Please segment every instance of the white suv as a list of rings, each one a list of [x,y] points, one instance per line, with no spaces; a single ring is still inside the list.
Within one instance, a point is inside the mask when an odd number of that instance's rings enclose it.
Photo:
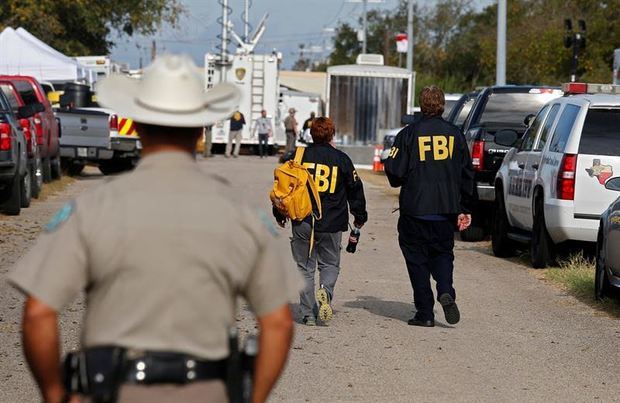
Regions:
[[[565,96],[549,102],[540,110],[520,142],[516,142],[516,133],[504,131],[496,135],[496,142],[515,146],[506,155],[495,179],[496,205],[492,237],[493,252],[497,256],[510,256],[514,251],[515,242],[531,242],[531,264],[536,268],[546,267],[554,258],[556,245],[566,241],[596,242],[600,215],[617,196],[617,192],[605,189],[605,182],[620,171],[620,86],[593,84],[572,83],[563,85]]]

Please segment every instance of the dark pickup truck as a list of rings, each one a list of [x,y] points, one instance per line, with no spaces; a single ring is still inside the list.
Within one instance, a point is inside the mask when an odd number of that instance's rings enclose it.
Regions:
[[[19,107],[17,117],[14,113],[4,93],[0,90],[0,211],[9,215],[19,215],[22,206],[29,202],[30,192],[30,171],[28,165],[27,140],[18,119],[28,119],[37,113],[34,106]]]
[[[494,181],[496,175],[509,148],[495,143],[495,133],[503,129],[510,129],[516,131],[518,135],[522,136],[527,128],[529,119],[538,112],[540,108],[550,100],[562,96],[562,91],[556,88],[540,86],[496,86],[483,89],[478,95],[463,125],[463,129],[468,145],[475,171],[476,195],[476,201],[472,216],[473,220],[472,226],[461,234],[462,239],[466,241],[480,241],[485,237],[491,224],[494,198],[495,198]]]

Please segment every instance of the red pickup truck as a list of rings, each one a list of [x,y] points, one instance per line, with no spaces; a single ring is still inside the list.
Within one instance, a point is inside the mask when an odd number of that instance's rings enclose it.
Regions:
[[[31,105],[42,104],[44,108],[34,115],[34,120],[37,142],[39,148],[42,163],[43,179],[46,182],[59,178],[61,174],[59,138],[60,134],[59,123],[56,118],[44,91],[40,84],[34,77],[26,76],[22,76],[0,75],[0,81],[8,81],[12,83],[19,93],[20,97],[26,105]]]

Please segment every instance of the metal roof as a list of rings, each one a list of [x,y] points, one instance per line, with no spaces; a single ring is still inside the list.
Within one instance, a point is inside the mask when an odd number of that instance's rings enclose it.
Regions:
[[[406,69],[391,66],[371,65],[358,65],[348,65],[332,66],[327,69],[327,74],[333,76],[352,76],[375,77],[383,77],[406,78],[411,77],[412,73]]]

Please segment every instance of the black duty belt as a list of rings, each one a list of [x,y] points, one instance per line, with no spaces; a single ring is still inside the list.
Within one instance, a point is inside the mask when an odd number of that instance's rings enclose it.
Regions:
[[[164,352],[147,352],[135,358],[129,354],[125,362],[125,366],[126,370],[124,380],[125,382],[135,384],[159,384],[163,383],[182,384],[198,381],[211,380],[219,379],[224,381],[226,378],[226,360],[214,361],[207,361],[183,354]]]

